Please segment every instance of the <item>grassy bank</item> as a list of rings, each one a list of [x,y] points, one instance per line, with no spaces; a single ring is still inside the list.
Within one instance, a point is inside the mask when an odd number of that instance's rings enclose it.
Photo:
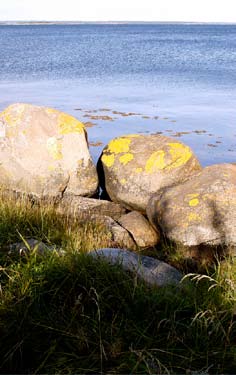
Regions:
[[[112,245],[109,235],[101,226],[73,221],[56,216],[52,207],[39,207],[23,201],[0,199],[0,242],[1,250],[0,281],[1,285],[0,294],[0,373],[110,373],[148,373],[152,374],[183,373],[190,373],[194,371],[205,371],[211,373],[236,373],[236,336],[235,317],[236,297],[234,289],[235,281],[235,263],[232,259],[219,265],[206,276],[189,275],[180,288],[167,287],[161,289],[149,288],[133,275],[124,273],[119,266],[111,267],[104,262],[92,259],[86,255],[87,251],[95,248]],[[9,245],[23,238],[40,238],[49,245],[55,244],[65,250],[65,256],[59,256],[55,251],[39,256],[36,250],[27,255],[8,254]]]

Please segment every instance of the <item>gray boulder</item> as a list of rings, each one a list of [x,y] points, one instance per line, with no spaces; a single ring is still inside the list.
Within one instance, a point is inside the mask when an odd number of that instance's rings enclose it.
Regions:
[[[164,262],[158,260],[151,257],[145,256],[141,256],[136,253],[132,252],[122,249],[105,248],[90,252],[89,255],[95,258],[99,258],[107,260],[112,265],[116,264],[120,264],[125,271],[129,271],[136,274],[140,279],[144,280],[147,284],[156,286],[161,287],[168,285],[175,285],[179,284],[181,280],[183,275],[177,270],[173,267]]]
[[[48,245],[43,242],[33,238],[30,238],[23,241],[11,244],[9,247],[9,251],[8,253],[9,255],[13,254],[24,255],[29,254],[35,250],[36,254],[43,255],[47,252],[49,251],[53,251],[57,252],[58,255],[64,255],[65,253],[66,252],[61,249],[60,249],[54,245]]]

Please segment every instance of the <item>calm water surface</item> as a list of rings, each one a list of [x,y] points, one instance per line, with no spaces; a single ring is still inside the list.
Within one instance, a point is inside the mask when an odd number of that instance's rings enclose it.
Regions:
[[[119,135],[131,133],[161,133],[176,137],[192,147],[203,165],[213,164],[219,162],[236,162],[236,25],[153,24],[141,25],[66,25],[0,26],[0,111],[9,104],[15,102],[27,102],[35,104],[51,106],[70,113],[87,124],[91,153],[96,161],[105,144],[112,138]]]

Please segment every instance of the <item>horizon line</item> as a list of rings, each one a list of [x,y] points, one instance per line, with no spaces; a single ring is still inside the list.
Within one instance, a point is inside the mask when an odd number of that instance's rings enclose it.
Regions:
[[[0,20],[0,24],[227,24],[236,25],[236,20],[235,22],[219,21],[143,21],[139,20],[135,21],[126,20],[118,21],[114,20],[104,21],[105,20],[99,21],[87,21],[65,20]]]

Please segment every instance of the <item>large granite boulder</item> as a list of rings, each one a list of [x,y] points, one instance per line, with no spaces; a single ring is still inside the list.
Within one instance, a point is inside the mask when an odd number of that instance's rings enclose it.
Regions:
[[[197,173],[201,168],[198,161],[189,147],[169,137],[157,135],[129,135],[113,139],[104,149],[98,164],[98,168],[101,178],[101,183],[103,188],[114,202],[119,202],[129,209],[145,212],[148,201],[153,193],[158,192],[161,188],[175,184],[185,180]]]
[[[82,123],[73,117],[54,109],[35,106],[28,104],[12,104],[0,114],[0,157],[1,163],[0,168],[1,186],[22,193],[30,194],[39,198],[47,197],[52,198],[61,196],[64,191],[74,195],[91,196],[96,192],[98,184],[98,179],[95,167],[90,156],[87,143],[86,131]]]
[[[113,265],[120,264],[125,271],[128,271],[133,273],[148,284],[154,286],[161,287],[169,285],[178,285],[182,278],[182,274],[178,270],[164,262],[158,260],[154,258],[146,256],[141,256],[133,252],[122,249],[105,248],[90,252],[89,255],[99,259],[105,259],[109,263]]]
[[[230,164],[220,164],[207,167],[200,173],[191,179],[181,184],[165,189],[158,194],[153,195],[148,204],[147,211],[148,218],[153,225],[161,228],[165,235],[170,239],[187,247],[203,245],[208,246],[224,245],[229,246],[231,245],[236,246],[236,165]]]

